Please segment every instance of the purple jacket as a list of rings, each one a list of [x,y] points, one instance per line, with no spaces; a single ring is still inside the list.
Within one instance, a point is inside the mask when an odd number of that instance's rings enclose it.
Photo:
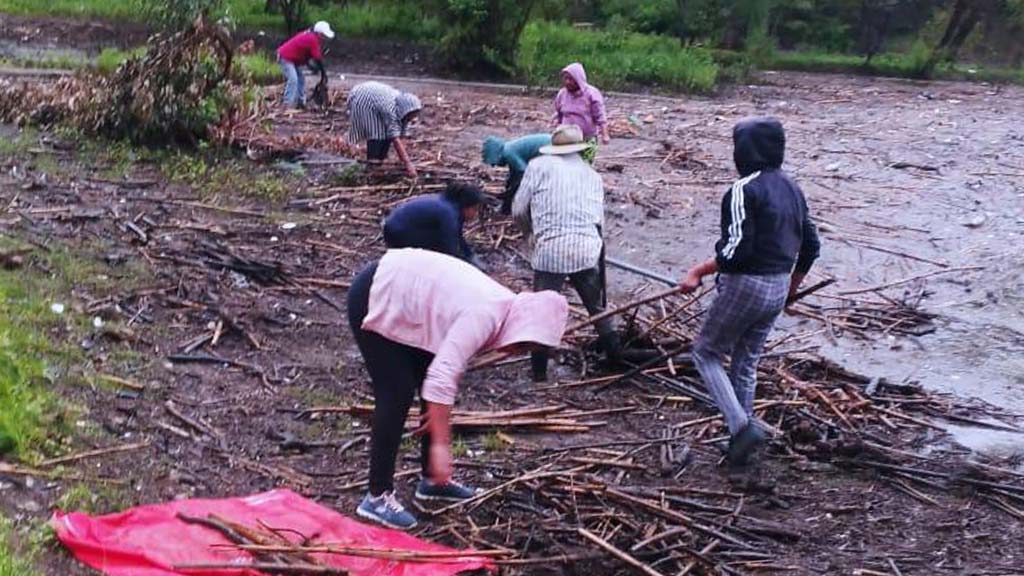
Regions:
[[[585,70],[580,63],[572,63],[561,71],[570,75],[576,82],[580,89],[576,93],[571,93],[563,87],[558,93],[554,101],[555,111],[554,120],[559,124],[572,124],[580,127],[585,139],[594,138],[607,124],[604,101],[601,92],[593,86],[588,84]]]

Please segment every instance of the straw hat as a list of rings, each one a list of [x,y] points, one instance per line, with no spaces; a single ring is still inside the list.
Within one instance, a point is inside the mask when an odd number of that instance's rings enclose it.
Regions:
[[[584,141],[582,131],[577,125],[561,125],[556,128],[552,134],[552,144],[540,148],[540,153],[547,155],[561,155],[579,153],[587,149],[591,145]]]

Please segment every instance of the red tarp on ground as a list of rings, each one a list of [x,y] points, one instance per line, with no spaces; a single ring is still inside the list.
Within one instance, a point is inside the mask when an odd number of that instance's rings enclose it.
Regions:
[[[451,551],[451,548],[427,542],[401,532],[362,524],[304,498],[289,490],[281,489],[244,498],[217,500],[186,500],[134,508],[122,513],[96,517],[80,513],[56,513],[51,521],[61,542],[82,562],[110,576],[176,576],[183,573],[172,569],[173,565],[211,563],[248,563],[252,558],[245,552],[214,546],[228,543],[227,539],[215,530],[202,526],[186,524],[176,517],[178,513],[205,518],[208,514],[216,514],[234,522],[257,528],[261,521],[272,527],[295,530],[308,537],[318,533],[317,542],[380,549],[384,548],[417,551]],[[494,567],[487,559],[467,557],[465,563],[405,563],[385,560],[332,555],[316,555],[331,566],[347,569],[354,576],[450,576],[462,571]],[[254,574],[250,571],[210,571],[188,571],[190,576],[236,576]]]

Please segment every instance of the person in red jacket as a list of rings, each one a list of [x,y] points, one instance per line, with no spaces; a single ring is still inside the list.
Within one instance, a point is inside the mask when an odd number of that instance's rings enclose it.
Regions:
[[[295,35],[279,47],[277,51],[278,60],[286,80],[284,99],[286,106],[294,108],[305,108],[305,85],[304,76],[299,67],[312,63],[311,67],[318,70],[322,77],[326,75],[320,43],[322,39],[333,39],[335,35],[328,23],[324,21],[319,21],[310,29]]]

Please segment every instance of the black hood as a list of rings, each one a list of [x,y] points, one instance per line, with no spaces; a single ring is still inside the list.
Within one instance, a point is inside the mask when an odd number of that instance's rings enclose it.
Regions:
[[[745,119],[735,125],[733,134],[734,144],[734,161],[741,176],[745,176],[760,170],[780,168],[783,162],[785,147],[785,134],[781,122],[774,118],[764,117]]]

